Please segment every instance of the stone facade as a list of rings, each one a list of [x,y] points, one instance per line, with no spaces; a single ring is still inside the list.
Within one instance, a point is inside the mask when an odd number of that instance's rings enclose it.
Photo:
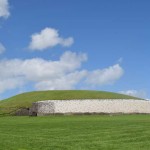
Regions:
[[[110,100],[105,99],[101,100],[97,99],[91,99],[93,100],[86,99],[88,100],[51,100],[41,101],[34,103],[33,104],[30,110],[30,114],[42,115],[57,114],[73,114],[92,113],[99,113],[97,114],[104,113],[108,114],[119,113],[127,114],[140,113],[149,114],[150,112],[150,101],[144,100],[135,100],[129,99],[131,100],[121,99],[114,99]]]

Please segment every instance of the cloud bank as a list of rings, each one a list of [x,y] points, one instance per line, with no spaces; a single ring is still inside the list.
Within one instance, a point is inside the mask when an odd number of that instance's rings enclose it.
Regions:
[[[123,74],[123,70],[119,64],[116,64],[107,68],[90,71],[81,68],[83,62],[87,61],[87,55],[84,53],[78,53],[78,54],[73,52],[67,51],[57,61],[45,60],[41,58],[26,59],[24,60],[20,59],[2,60],[0,62],[0,68],[1,72],[0,77],[0,93],[2,93],[10,89],[20,88],[26,85],[26,84],[33,83],[35,89],[40,90],[56,90],[61,89],[59,90],[68,89],[75,89],[77,85],[81,82],[81,80],[84,85],[93,85],[98,86],[107,84],[111,84],[118,80]]]
[[[59,31],[53,28],[48,28],[48,27],[42,30],[41,31],[40,33],[36,33],[31,36],[31,41],[29,45],[29,49],[34,50],[42,51],[48,48],[51,48],[56,46],[59,45],[66,47],[70,46],[72,45],[74,41],[72,37],[64,38],[60,37],[59,33],[57,32]]]
[[[99,85],[112,84],[122,76],[124,71],[123,70],[119,64],[117,64],[112,66],[111,66],[107,68],[103,69],[94,70],[94,71],[88,73],[88,74],[86,82],[89,84],[94,85]]]
[[[9,5],[8,0],[0,0],[0,17],[7,18],[8,18],[10,14],[9,11]]]

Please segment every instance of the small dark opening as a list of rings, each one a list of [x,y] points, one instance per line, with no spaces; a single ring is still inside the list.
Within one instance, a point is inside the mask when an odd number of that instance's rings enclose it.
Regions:
[[[37,113],[36,112],[32,112],[31,116],[37,116]]]

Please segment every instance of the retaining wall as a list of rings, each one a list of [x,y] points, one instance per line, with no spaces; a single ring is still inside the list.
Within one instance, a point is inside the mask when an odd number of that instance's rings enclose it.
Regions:
[[[144,100],[135,100],[129,99],[131,100],[121,99],[113,99],[109,100],[103,99],[104,100],[94,99],[90,100],[88,99],[86,100],[51,100],[41,101],[34,103],[33,104],[30,110],[31,115],[37,113],[37,115],[59,114],[74,113],[72,114],[81,113],[122,113],[126,114],[139,113],[149,114],[150,112],[150,101]]]

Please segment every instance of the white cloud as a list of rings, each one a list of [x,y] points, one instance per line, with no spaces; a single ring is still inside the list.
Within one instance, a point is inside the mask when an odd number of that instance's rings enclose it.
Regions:
[[[6,91],[6,90],[13,89],[23,86],[25,83],[24,79],[20,77],[11,77],[9,78],[5,78],[7,79],[0,80],[0,93],[2,93]]]
[[[49,89],[54,89],[58,88],[63,89],[67,87],[70,88],[78,82],[83,73],[82,72],[76,73],[76,70],[80,68],[82,63],[83,62],[87,60],[87,58],[86,54],[82,54],[82,53],[78,54],[71,52],[65,52],[60,58],[60,60],[56,61],[45,60],[40,58],[36,58],[23,60],[19,59],[5,60],[1,60],[0,63],[0,68],[1,72],[0,77],[0,92],[4,92],[6,90],[16,88],[21,86],[26,83],[31,82],[35,83],[36,86],[39,90],[41,86],[45,81],[49,86]],[[65,85],[63,85],[64,81],[66,81]],[[67,78],[68,80],[64,79]],[[47,87],[46,83],[45,86]]]
[[[121,56],[118,60],[118,62],[119,64],[123,62],[123,58]]]
[[[87,72],[85,71],[75,71],[77,72],[70,73],[66,75],[62,76],[59,78],[55,78],[51,80],[38,82],[35,86],[37,88],[35,89],[42,90],[57,90],[61,89],[65,90],[70,89],[74,89],[77,84],[78,83],[85,77],[86,77]]]
[[[100,69],[92,71],[91,73],[90,71],[86,81],[87,83],[92,85],[95,86],[100,85],[111,84],[115,82],[116,80],[120,79],[120,78],[123,74],[124,71],[123,70],[119,64],[118,64],[111,66],[107,68],[100,70]]]
[[[10,14],[9,11],[9,5],[8,0],[0,0],[0,17],[7,18],[8,18]]]
[[[60,45],[67,47],[72,45],[74,41],[72,37],[67,38],[63,38],[59,36],[59,34],[57,30],[53,28],[47,28],[43,29],[40,33],[36,33],[31,36],[31,41],[29,45],[29,48],[32,50],[37,50],[42,51],[47,48],[50,48],[55,46]]]
[[[0,54],[1,54],[5,51],[5,47],[0,43]]]
[[[5,92],[5,91],[10,89],[21,88],[27,84],[33,83],[32,84],[34,85],[35,89],[41,90],[68,89],[75,89],[78,84],[82,82],[82,83],[86,85],[88,80],[88,85],[91,84],[101,85],[108,84],[114,82],[120,78],[123,73],[123,70],[118,64],[105,69],[100,70],[90,71],[82,69],[81,68],[82,63],[86,61],[87,59],[87,55],[83,53],[79,53],[79,54],[72,52],[68,51],[63,54],[60,58],[60,59],[56,61],[46,60],[39,58],[27,59],[23,60],[19,59],[3,60],[0,61],[0,68],[1,72],[0,77],[0,93]]]
[[[125,91],[120,91],[119,93],[128,95],[141,98],[146,98],[146,92],[143,90],[129,90]]]

